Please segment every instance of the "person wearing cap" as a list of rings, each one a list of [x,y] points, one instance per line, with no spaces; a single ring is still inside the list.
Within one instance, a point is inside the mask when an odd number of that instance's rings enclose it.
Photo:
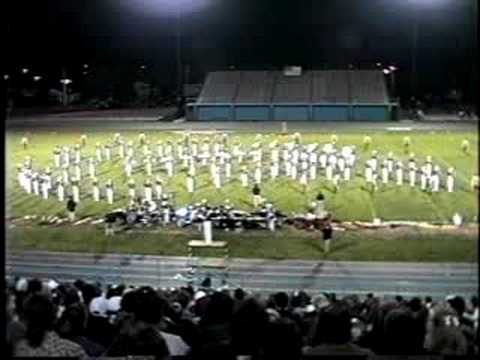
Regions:
[[[77,204],[74,200],[72,196],[69,196],[66,206],[68,214],[68,217],[70,222],[74,222],[75,220],[75,212]]]

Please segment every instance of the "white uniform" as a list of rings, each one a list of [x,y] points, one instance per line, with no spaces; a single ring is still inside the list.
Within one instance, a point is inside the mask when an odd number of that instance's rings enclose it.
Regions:
[[[131,177],[132,175],[132,164],[130,160],[131,159],[127,157],[125,165],[125,173],[127,177]]]
[[[351,167],[350,165],[346,165],[344,171],[343,176],[344,174],[344,180],[346,181],[350,181],[351,179]]]
[[[222,182],[220,170],[218,167],[213,176],[213,180],[215,188],[220,189],[222,186]]]
[[[161,200],[162,195],[163,191],[163,187],[161,182],[160,181],[156,181],[155,186],[155,192],[156,200]]]
[[[321,169],[322,168],[326,168],[327,162],[327,155],[326,153],[322,153],[319,158],[320,162]]]
[[[72,192],[73,200],[78,203],[80,200],[79,191],[79,187],[76,183],[72,185]]]
[[[49,195],[48,183],[44,179],[41,184],[41,189],[42,195],[44,199],[48,199]]]
[[[262,181],[262,172],[260,167],[257,167],[255,170],[254,175],[254,179],[257,184],[260,184]]]
[[[306,171],[302,171],[300,178],[300,184],[304,185],[305,187],[308,183],[308,178],[307,173]]]
[[[166,161],[165,165],[167,173],[167,174],[169,177],[173,177],[174,167],[173,163],[173,159],[171,158],[170,158]]]
[[[162,143],[157,143],[157,156],[161,158],[162,157],[164,156],[164,152],[163,145]]]
[[[240,175],[240,181],[243,187],[248,187],[248,172],[246,171],[242,171]]]
[[[128,184],[128,195],[130,199],[135,199],[136,195],[135,183],[132,181],[131,180]]]
[[[317,174],[317,164],[315,163],[310,163],[309,172],[309,176],[311,181],[316,180]]]
[[[119,143],[118,148],[119,152],[119,156],[122,160],[125,156],[125,145],[122,140],[122,142]]]
[[[398,185],[402,185],[403,183],[403,165],[399,162],[398,164],[397,162],[396,173],[396,184]]]
[[[26,171],[25,169],[25,180],[24,178],[25,189],[28,194],[31,194],[33,189],[32,188],[32,174],[31,170],[27,169]]]
[[[430,184],[432,192],[438,192],[440,187],[440,178],[438,173],[434,171],[430,177]]]
[[[100,200],[100,190],[97,183],[96,185],[94,182],[92,190],[93,199],[95,202],[99,202]]]
[[[81,153],[79,149],[76,149],[75,152],[75,163],[78,164],[81,162]]]
[[[75,176],[77,180],[81,180],[81,169],[80,165],[75,165],[74,170],[75,172]]]
[[[291,178],[295,180],[297,179],[298,175],[298,170],[297,165],[298,164],[294,163],[291,168],[290,173],[291,171]]]
[[[446,186],[447,184],[447,191],[450,193],[454,191],[454,173],[453,171],[449,171],[447,175]]]
[[[389,173],[393,172],[394,162],[392,158],[390,157],[389,157],[386,162],[386,165]]]
[[[227,161],[225,164],[225,175],[227,179],[230,179],[232,175],[232,166],[231,161]]]
[[[370,165],[372,169],[374,172],[377,171],[378,165],[378,159],[376,157],[372,157],[370,160]]]
[[[194,193],[195,189],[195,181],[193,177],[192,176],[188,176],[186,180],[186,184],[187,190],[189,193]]]
[[[425,165],[425,169],[428,179],[432,175],[433,167],[433,166],[431,162],[427,162]]]
[[[369,163],[368,163],[365,168],[365,178],[366,182],[372,182],[373,170],[370,165]]]
[[[421,190],[426,190],[428,178],[426,168],[424,167],[422,167],[421,171],[420,182],[420,186]]]
[[[291,163],[288,159],[284,164],[285,168],[285,175],[288,177],[292,176],[291,175],[292,164]]]
[[[345,158],[343,156],[338,158],[338,167],[341,173],[342,172],[343,172],[345,168],[346,162],[345,163]]]
[[[105,159],[108,161],[112,160],[111,159],[111,150],[110,146],[106,146],[104,147]]]
[[[58,181],[57,184],[57,197],[60,202],[63,202],[65,198],[65,193],[63,183],[62,185],[61,181]]]
[[[150,202],[152,201],[152,197],[153,193],[152,192],[152,188],[151,184],[145,184],[144,189],[144,197],[146,201]]]
[[[152,176],[152,162],[148,159],[146,159],[145,162],[145,169],[147,176]]]
[[[39,183],[38,176],[39,175],[35,174],[31,176],[33,177],[32,178],[33,192],[35,195],[39,195]]]
[[[382,182],[383,184],[387,184],[389,180],[389,172],[387,166],[383,166],[381,170],[382,176]]]
[[[333,178],[333,168],[331,164],[328,164],[326,167],[326,176],[327,180],[331,181]]]
[[[96,171],[95,164],[93,158],[90,158],[89,161],[88,165],[89,171],[89,175],[91,179],[95,178],[96,176]]]
[[[56,168],[59,168],[61,165],[60,158],[61,160],[61,154],[60,150],[55,150],[54,155],[54,163]]]
[[[98,162],[102,162],[102,150],[101,146],[97,146],[96,149],[96,157]]]
[[[108,204],[113,204],[114,200],[114,193],[113,186],[107,186],[106,191],[106,195]]]
[[[64,147],[63,152],[64,150],[64,159],[63,163],[68,167],[70,164],[70,151],[68,147]]]
[[[20,187],[25,188],[25,176],[24,169],[22,166],[18,171],[17,177]]]
[[[336,173],[333,177],[332,182],[336,190],[337,189],[339,188],[340,177],[340,174],[338,173]]]
[[[416,178],[416,167],[414,163],[412,162],[410,162],[409,165],[409,181],[410,187],[414,187],[415,186]]]

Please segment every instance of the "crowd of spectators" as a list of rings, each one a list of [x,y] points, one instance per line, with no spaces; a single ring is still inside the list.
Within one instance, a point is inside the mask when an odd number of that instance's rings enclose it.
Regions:
[[[478,298],[467,299],[452,295],[440,301],[432,301],[430,297],[406,299],[400,296],[391,299],[371,294],[361,298],[354,295],[339,297],[331,293],[321,293],[311,296],[301,290],[291,294],[279,292],[266,297],[259,294],[251,294],[239,288],[234,290],[184,287],[168,289],[119,285],[103,286],[79,280],[73,283],[22,279],[7,279],[6,296],[7,314],[6,331],[9,356],[65,356],[81,358],[100,357],[151,356],[156,359],[250,359],[308,359],[316,356],[355,355],[365,358],[373,358],[377,355],[453,355],[478,356]]]

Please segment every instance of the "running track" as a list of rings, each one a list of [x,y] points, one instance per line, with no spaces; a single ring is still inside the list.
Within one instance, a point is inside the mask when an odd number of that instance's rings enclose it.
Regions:
[[[478,264],[458,264],[359,262],[347,262],[288,260],[238,259],[229,259],[229,270],[196,268],[197,285],[208,273],[212,278],[214,286],[219,286],[224,278],[230,288],[241,287],[254,292],[269,293],[277,291],[288,291],[305,290],[311,294],[326,291],[341,294],[350,293],[365,294],[369,292],[386,295],[425,296],[429,295],[438,299],[450,294],[456,294],[468,297],[478,293]],[[44,279],[54,278],[58,281],[73,281],[79,279],[104,283],[122,283],[136,285],[148,285],[156,287],[173,287],[187,284],[184,277],[193,261],[185,257],[170,257],[135,255],[38,252],[36,251],[23,252],[9,251],[6,256],[6,276],[38,277]]]

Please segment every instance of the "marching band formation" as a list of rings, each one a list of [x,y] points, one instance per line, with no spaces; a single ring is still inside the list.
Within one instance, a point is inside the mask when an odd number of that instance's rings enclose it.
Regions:
[[[371,138],[366,136],[363,142],[363,154],[369,154],[368,159],[362,164],[355,146],[338,146],[336,134],[332,136],[328,144],[304,143],[300,134],[296,133],[285,143],[279,143],[276,139],[268,144],[260,133],[253,144],[245,144],[231,140],[228,134],[217,135],[200,140],[188,133],[178,142],[168,140],[152,144],[144,133],[140,134],[137,142],[127,141],[118,132],[108,144],[95,143],[95,154],[87,154],[84,150],[88,140],[87,135],[82,135],[79,143],[73,146],[54,146],[52,166],[42,169],[36,168],[32,156],[26,156],[24,162],[17,165],[19,186],[27,193],[47,198],[55,197],[61,202],[71,195],[77,204],[89,198],[95,202],[105,201],[113,205],[119,196],[117,185],[110,179],[100,179],[98,168],[101,164],[121,161],[124,177],[122,182],[127,185],[127,197],[131,206],[138,203],[139,197],[141,203],[153,207],[164,201],[168,192],[165,188],[164,179],[173,177],[180,172],[186,172],[185,189],[188,193],[196,193],[200,173],[208,173],[214,189],[221,189],[227,182],[238,181],[243,187],[252,189],[253,205],[257,208],[266,203],[261,194],[261,185],[268,179],[289,178],[299,183],[305,194],[311,185],[321,178],[327,181],[336,193],[343,184],[362,177],[366,188],[372,192],[390,184],[397,186],[405,185],[434,193],[444,191],[451,193],[460,190],[478,191],[479,179],[477,174],[471,177],[470,189],[461,189],[456,180],[457,174],[453,167],[443,168],[430,156],[420,160],[410,151],[411,143],[409,136],[404,138],[403,145],[408,161],[403,160],[392,152],[383,155],[374,150],[370,152]],[[133,176],[142,173],[146,179],[140,187]],[[24,149],[28,150],[28,138],[24,137],[21,142]],[[468,152],[468,144],[461,144],[463,151]],[[86,189],[84,183],[89,183],[92,188]]]

